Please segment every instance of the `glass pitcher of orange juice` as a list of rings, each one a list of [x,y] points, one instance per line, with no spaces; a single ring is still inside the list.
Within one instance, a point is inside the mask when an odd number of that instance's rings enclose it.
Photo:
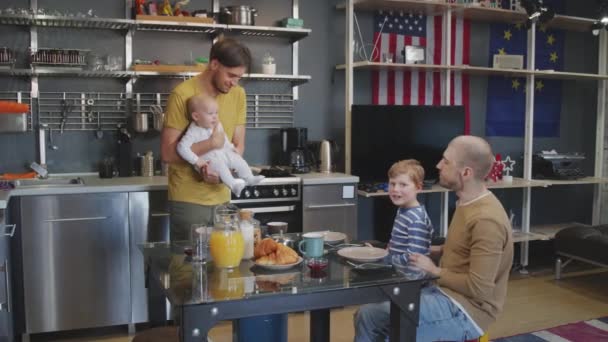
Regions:
[[[211,255],[215,265],[221,268],[233,268],[239,266],[244,253],[244,240],[239,227],[238,210],[236,206],[228,204],[216,207],[214,214],[214,227],[209,242]]]

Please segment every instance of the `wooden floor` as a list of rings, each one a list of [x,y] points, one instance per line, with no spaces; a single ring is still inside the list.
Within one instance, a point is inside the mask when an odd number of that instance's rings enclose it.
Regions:
[[[600,317],[608,315],[608,272],[593,270],[566,274],[562,280],[558,281],[553,280],[550,270],[546,269],[526,276],[514,272],[509,283],[509,291],[504,313],[490,329],[489,334],[491,339],[547,328],[566,323]],[[80,342],[84,341],[113,342],[128,342],[133,338],[120,331],[88,332],[82,332],[59,335],[32,336],[32,341],[59,341]],[[331,341],[353,341],[353,328],[352,319],[356,306],[333,311],[331,312],[332,327]],[[289,342],[309,341],[308,314],[291,314],[289,320]],[[210,336],[214,342],[231,342],[231,323],[223,322],[212,330]]]

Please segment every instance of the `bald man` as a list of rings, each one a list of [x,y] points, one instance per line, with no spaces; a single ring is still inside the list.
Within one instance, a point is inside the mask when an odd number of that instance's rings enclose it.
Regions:
[[[513,246],[511,226],[504,208],[495,196],[486,188],[485,179],[491,168],[494,158],[490,145],[483,138],[472,136],[459,136],[451,141],[437,166],[440,172],[440,184],[456,193],[458,200],[456,210],[450,224],[445,245],[433,251],[442,256],[438,267],[429,257],[419,254],[412,254],[409,261],[412,265],[438,277],[437,284],[423,288],[421,295],[417,341],[463,341],[480,337],[503,309],[507,291],[507,283],[513,257]],[[389,332],[389,302],[364,305],[355,315],[355,342],[385,340]]]

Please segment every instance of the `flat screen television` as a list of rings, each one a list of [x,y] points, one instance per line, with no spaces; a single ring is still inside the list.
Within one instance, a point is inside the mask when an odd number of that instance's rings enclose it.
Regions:
[[[449,142],[455,137],[464,134],[465,111],[463,106],[411,106],[389,105],[353,105],[351,132],[352,136],[351,153],[351,170],[352,174],[359,176],[362,183],[377,182],[386,182],[388,169],[394,162],[405,159],[415,159],[419,161],[425,170],[425,180],[438,180],[438,172],[436,166]]]

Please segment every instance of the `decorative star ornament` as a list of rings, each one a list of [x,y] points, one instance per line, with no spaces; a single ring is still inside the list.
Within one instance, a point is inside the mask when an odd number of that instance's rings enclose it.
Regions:
[[[502,163],[504,166],[503,170],[504,170],[507,176],[510,176],[510,172],[512,172],[516,163],[516,161],[512,160],[509,155],[502,161]]]

